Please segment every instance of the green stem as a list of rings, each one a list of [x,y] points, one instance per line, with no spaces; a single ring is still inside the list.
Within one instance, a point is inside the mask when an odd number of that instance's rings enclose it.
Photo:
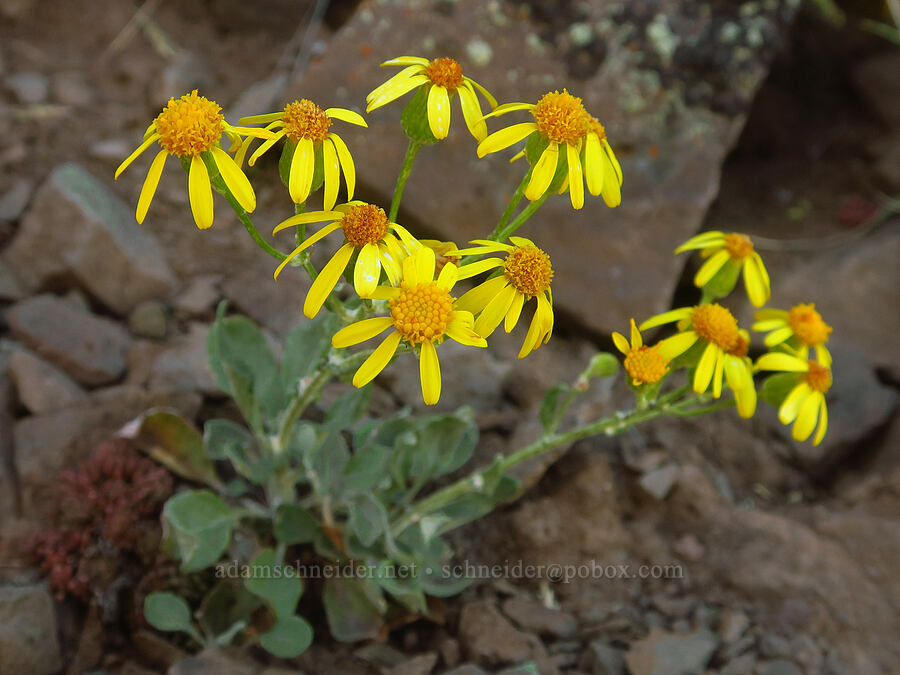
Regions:
[[[330,368],[324,367],[317,375],[298,395],[294,397],[282,418],[276,438],[274,448],[275,454],[281,454],[286,448],[290,434],[295,424],[309,404],[316,399],[320,391],[335,374]]]
[[[411,172],[412,166],[416,156],[421,148],[422,144],[411,139],[410,140],[396,184],[390,208],[389,221],[396,222],[396,220],[405,186]]]
[[[522,199],[532,174],[532,169],[530,168],[512,196],[505,210],[489,238],[490,240],[495,241],[502,242],[505,238],[498,237],[503,231]]]
[[[735,405],[732,400],[718,402],[711,406],[684,410],[682,406],[697,402],[697,398],[693,397],[675,405],[657,402],[642,409],[636,409],[624,414],[618,413],[610,417],[582,425],[562,433],[551,433],[499,460],[499,466],[494,463],[482,467],[471,474],[433,493],[407,510],[403,517],[392,526],[391,531],[394,536],[399,536],[403,531],[426,515],[442,508],[470,492],[477,492],[484,481],[483,475],[487,470],[505,472],[517,465],[556,448],[597,434],[616,435],[638,424],[669,414],[677,416],[689,416],[703,414]]]
[[[549,196],[549,192],[538,199],[529,203],[514,220],[499,231],[494,233],[491,238],[496,241],[503,242],[528,220],[540,207]]]

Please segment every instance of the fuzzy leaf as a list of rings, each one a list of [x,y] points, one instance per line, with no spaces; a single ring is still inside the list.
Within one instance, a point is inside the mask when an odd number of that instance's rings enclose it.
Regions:
[[[313,629],[307,621],[300,617],[290,616],[279,620],[269,631],[261,636],[260,645],[275,657],[288,659],[293,658],[303,653],[311,645],[313,638]]]

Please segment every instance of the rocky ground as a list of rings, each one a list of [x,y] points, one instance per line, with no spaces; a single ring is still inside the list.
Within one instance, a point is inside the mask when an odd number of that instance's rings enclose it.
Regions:
[[[675,0],[596,2],[332,2],[317,32],[308,30],[311,4],[276,0],[253,4],[224,0],[132,3],[0,0],[0,669],[0,673],[292,673],[229,653],[189,654],[145,628],[130,633],[74,599],[58,603],[21,555],[22,542],[55,512],[55,474],[84,461],[98,444],[147,408],[164,405],[200,422],[225,405],[205,365],[205,338],[216,305],[222,298],[263,325],[276,343],[298,319],[306,287],[299,273],[271,282],[272,268],[220,201],[214,228],[200,233],[190,219],[183,174],[170,165],[143,228],[132,217],[145,166],[140,162],[114,184],[111,173],[167,98],[198,86],[237,116],[277,107],[285,97],[305,96],[329,106],[360,107],[366,92],[385,78],[377,63],[400,53],[453,54],[502,100],[533,100],[549,88],[570,87],[604,120],[626,174],[623,205],[612,212],[595,201],[575,215],[565,199],[551,200],[526,228],[553,256],[559,329],[550,343],[521,364],[514,361],[517,335],[478,355],[441,349],[446,378],[442,408],[471,404],[480,412],[482,458],[517,447],[537,434],[534,412],[546,387],[578,372],[581,362],[630,319],[692,301],[690,264],[669,251],[702,227],[755,234],[773,277],[775,305],[813,300],[834,328],[835,379],[829,436],[819,448],[794,444],[769,409],[747,423],[728,412],[689,421],[658,421],[619,438],[582,441],[550,466],[529,467],[532,489],[522,500],[455,534],[459,560],[505,568],[441,605],[442,623],[420,621],[395,629],[384,642],[345,646],[323,639],[291,667],[309,673],[556,673],[658,675],[684,673],[882,673],[897,670],[900,621],[900,425],[897,421],[900,221],[884,207],[900,190],[900,52],[856,28],[857,11],[878,12],[879,3],[847,3],[850,24],[840,30],[792,1],[697,3]],[[458,118],[447,142],[421,153],[399,219],[416,232],[461,240],[486,233],[518,179],[519,166],[476,158]],[[396,105],[372,114],[368,132],[342,131],[356,158],[362,199],[385,202],[403,153]],[[291,208],[270,160],[253,177],[260,203],[255,218],[264,232]],[[382,405],[418,404],[416,375],[394,366],[377,382]],[[621,382],[599,389],[577,415],[606,414],[627,400]],[[523,578],[518,563],[586,570],[570,580]],[[644,564],[652,578],[633,578]]]

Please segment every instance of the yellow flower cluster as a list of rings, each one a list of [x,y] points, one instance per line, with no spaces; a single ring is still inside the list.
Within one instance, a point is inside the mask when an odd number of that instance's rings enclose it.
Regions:
[[[712,231],[695,236],[677,248],[674,253],[698,249],[705,260],[694,277],[694,284],[703,290],[703,299],[699,305],[670,310],[644,321],[639,328],[645,330],[672,323],[677,324],[677,332],[652,347],[644,346],[637,326],[632,322],[631,343],[618,333],[613,334],[614,343],[625,356],[624,366],[636,387],[658,384],[674,368],[673,364],[692,369],[692,388],[698,395],[711,391],[713,398],[720,398],[725,384],[733,391],[737,412],[743,417],[752,417],[758,399],[753,375],[759,371],[779,371],[786,380],[778,393],[779,419],[786,425],[793,424],[792,436],[796,441],[806,441],[816,428],[813,444],[820,444],[827,430],[827,409],[824,396],[832,384],[831,357],[825,345],[832,330],[811,304],[797,305],[790,310],[764,309],[756,312],[753,330],[768,333],[763,343],[772,351],[759,357],[755,363],[748,356],[750,345],[749,332],[740,328],[731,310],[711,300],[729,295],[742,271],[749,301],[756,307],[764,305],[771,296],[769,275],[750,238],[743,234]],[[815,359],[810,358],[810,349],[815,349]]]

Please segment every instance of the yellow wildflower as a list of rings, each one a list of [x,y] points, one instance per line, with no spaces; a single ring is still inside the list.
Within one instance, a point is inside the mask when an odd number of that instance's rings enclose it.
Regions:
[[[752,327],[754,331],[770,333],[763,339],[767,347],[773,348],[795,338],[804,349],[804,357],[808,354],[809,347],[815,349],[817,361],[825,367],[830,367],[832,360],[831,354],[825,345],[833,329],[824,320],[813,304],[798,304],[787,311],[775,309],[766,309],[756,312],[754,316],[756,320]]]
[[[383,62],[381,66],[407,66],[367,95],[366,113],[370,112],[422,86],[427,86],[427,116],[431,133],[438,140],[448,137],[450,121],[450,99],[453,93],[458,94],[462,113],[467,127],[476,140],[481,141],[487,136],[487,129],[482,114],[482,109],[476,94],[476,89],[486,98],[493,109],[497,106],[496,99],[481,85],[463,74],[461,66],[453,59],[444,57],[431,60],[412,56],[402,56]]]
[[[367,128],[365,120],[358,113],[342,108],[333,107],[324,110],[311,101],[304,98],[288,104],[283,111],[247,117],[240,120],[241,124],[266,124],[265,129],[275,131],[274,137],[262,144],[251,156],[248,162],[250,166],[277,141],[286,136],[295,147],[291,162],[288,183],[289,192],[294,203],[304,203],[311,192],[316,166],[321,166],[324,177],[324,210],[331,210],[336,203],[339,187],[339,175],[342,170],[347,188],[347,202],[353,199],[356,175],[354,162],[345,142],[329,129],[335,119]],[[249,146],[249,142],[242,147],[237,158],[240,164]]]
[[[694,284],[699,288],[705,287],[726,265],[735,267],[735,279],[739,268],[743,271],[745,287],[751,303],[756,307],[761,307],[770,299],[771,293],[769,276],[761,258],[755,250],[752,242],[749,237],[738,233],[725,233],[718,231],[710,231],[696,235],[674,250],[676,254],[690,250],[701,250],[702,257],[707,258],[694,277]]]
[[[339,205],[333,210],[304,213],[289,218],[274,228],[273,235],[287,228],[317,222],[332,221],[295,248],[273,273],[276,279],[287,264],[307,248],[332,232],[342,228],[345,240],[343,244],[315,278],[304,302],[304,314],[311,319],[316,315],[334,288],[355,252],[358,256],[354,268],[354,288],[361,298],[372,297],[384,270],[391,284],[396,284],[401,278],[401,263],[409,251],[417,250],[420,246],[413,236],[399,224],[389,221],[382,208],[359,201]]]
[[[792,434],[794,440],[801,442],[806,441],[819,423],[812,445],[818,445],[824,437],[827,430],[828,416],[825,396],[832,384],[832,373],[830,368],[816,361],[783,352],[773,352],[764,355],[757,361],[757,367],[761,370],[778,371],[796,374],[796,383],[779,407],[778,415],[781,422],[786,425],[793,423]]]
[[[436,348],[447,336],[464,345],[486,347],[486,340],[474,331],[474,318],[471,313],[460,309],[456,300],[450,293],[459,276],[455,264],[447,263],[435,280],[436,268],[434,250],[423,246],[402,261],[402,276],[399,287],[379,286],[373,297],[389,300],[391,316],[366,319],[342,328],[331,338],[334,348],[345,348],[373,338],[389,328],[393,330],[358,369],[353,378],[354,387],[362,387],[376,377],[388,365],[402,340],[412,347],[419,347],[420,375],[423,400],[428,405],[435,405],[441,396],[441,374]]]
[[[649,346],[644,345],[641,334],[633,319],[630,320],[631,334],[630,342],[619,332],[613,332],[612,337],[616,346],[625,357],[624,366],[634,385],[652,384],[660,381],[668,372],[668,360],[660,352],[659,345]]]
[[[514,236],[510,237],[511,245],[485,240],[472,240],[476,247],[455,251],[460,255],[482,255],[490,253],[506,253],[505,259],[491,257],[463,266],[459,272],[460,278],[468,278],[489,270],[502,267],[502,274],[492,277],[464,294],[459,301],[459,307],[478,315],[475,325],[476,332],[484,337],[490,336],[503,320],[506,333],[511,332],[519,320],[525,302],[533,298],[537,301],[535,311],[518,357],[523,358],[550,339],[554,321],[550,283],[554,275],[549,256],[528,239]]]
[[[153,160],[142,187],[136,210],[136,219],[139,224],[144,220],[158,185],[166,158],[171,155],[189,164],[188,181],[191,210],[197,226],[202,229],[208,228],[213,224],[214,215],[211,182],[207,160],[214,165],[228,188],[245,211],[252,212],[256,206],[256,197],[251,185],[239,166],[220,146],[220,139],[223,133],[227,135],[236,149],[241,143],[240,135],[271,138],[273,134],[266,130],[233,126],[226,122],[221,112],[221,106],[194,91],[177,99],[172,98],[146,131],[141,145],[119,165],[115,173],[116,180],[124,170],[153,143],[158,142],[162,148]]]
[[[734,394],[739,415],[744,418],[751,418],[755,412],[757,401],[757,394],[753,376],[753,364],[747,355],[749,350],[749,334],[744,330],[739,330],[739,336],[735,345],[725,353],[724,362],[724,373],[727,384]]]
[[[607,140],[604,127],[586,111],[580,98],[572,96],[565,90],[546,93],[536,104],[514,103],[501,105],[484,117],[497,116],[520,110],[529,110],[535,121],[516,124],[491,134],[478,145],[477,152],[479,157],[502,150],[537,133],[546,146],[532,169],[532,174],[525,191],[525,197],[532,201],[539,199],[550,189],[558,172],[565,169],[565,183],[560,183],[560,193],[568,188],[573,209],[582,209],[584,202],[584,182],[593,196],[601,195],[608,206],[617,207],[621,201],[622,170]]]
[[[680,333],[659,342],[660,353],[667,359],[672,359],[688,350],[698,341],[706,345],[695,371],[693,382],[693,388],[696,393],[704,393],[712,383],[714,397],[718,398],[721,394],[727,357],[738,348],[741,337],[737,322],[729,310],[717,304],[710,304],[691,307],[679,308],[653,317],[640,325],[641,330],[675,322],[682,322]]]

